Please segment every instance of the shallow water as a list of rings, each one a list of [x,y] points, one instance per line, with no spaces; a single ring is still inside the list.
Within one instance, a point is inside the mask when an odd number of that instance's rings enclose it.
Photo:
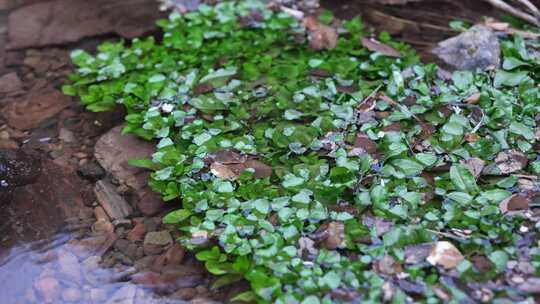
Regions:
[[[109,268],[104,268],[99,265],[103,248],[95,239],[78,240],[67,234],[60,234],[51,239],[27,244],[9,249],[0,259],[0,302],[8,304],[37,303],[121,303],[125,304],[136,303],[186,303],[183,301],[160,298],[148,289],[130,282],[131,276],[136,273],[135,267]]]

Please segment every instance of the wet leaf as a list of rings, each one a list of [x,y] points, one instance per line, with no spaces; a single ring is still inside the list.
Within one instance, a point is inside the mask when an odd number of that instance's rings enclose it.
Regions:
[[[511,196],[502,201],[499,205],[499,207],[500,211],[504,214],[510,211],[515,211],[528,210],[531,199],[528,197],[524,195],[520,194],[515,194]]]
[[[365,38],[365,37],[361,39],[362,46],[363,46],[371,51],[380,53],[387,56],[399,58],[401,56],[399,52],[393,48],[387,45],[377,41],[373,39]]]
[[[495,164],[502,174],[508,174],[516,172],[522,170],[528,164],[528,160],[525,154],[516,150],[508,150],[499,153],[495,159]]]

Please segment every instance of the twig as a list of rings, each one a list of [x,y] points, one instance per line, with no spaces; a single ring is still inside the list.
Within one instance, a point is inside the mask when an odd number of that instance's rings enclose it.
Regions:
[[[501,0],[483,0],[488,2],[495,7],[496,7],[514,16],[522,19],[536,26],[540,27],[540,21],[536,18],[533,16],[523,12],[513,7]]]
[[[532,3],[528,0],[515,0],[521,3],[525,6],[538,18],[540,18],[540,10]]]
[[[479,110],[481,112],[482,116],[479,121],[476,125],[471,132],[471,134],[473,134],[477,132],[483,124],[484,119],[486,115],[482,108],[479,106],[471,104],[459,103],[449,103],[449,105],[460,107],[471,108]]]
[[[458,240],[460,241],[468,239],[468,237],[462,237],[452,234],[444,232],[438,231],[431,229],[426,229],[426,231],[442,236],[452,239]]]

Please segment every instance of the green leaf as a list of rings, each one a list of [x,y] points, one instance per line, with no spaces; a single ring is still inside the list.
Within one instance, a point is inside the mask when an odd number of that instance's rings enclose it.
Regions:
[[[535,133],[532,128],[529,127],[521,123],[514,121],[510,123],[509,130],[512,133],[522,136],[526,139],[529,140],[534,140],[535,138]]]
[[[450,178],[455,188],[462,192],[468,193],[470,194],[474,194],[478,192],[478,187],[475,179],[467,167],[463,165],[459,164],[454,164],[450,169]]]
[[[178,209],[167,214],[162,220],[163,224],[178,224],[182,222],[188,218],[192,215],[192,211],[185,209]]]
[[[526,80],[531,79],[528,76],[528,72],[524,71],[516,72],[509,72],[501,70],[497,70],[494,81],[494,85],[497,89],[503,86],[509,86],[511,87],[516,86],[523,82],[528,81]]]

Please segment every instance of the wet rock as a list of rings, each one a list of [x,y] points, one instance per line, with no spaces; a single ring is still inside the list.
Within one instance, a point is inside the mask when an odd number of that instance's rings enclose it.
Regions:
[[[88,162],[80,167],[77,171],[77,172],[81,177],[93,182],[104,178],[105,176],[105,171],[98,163],[91,161],[93,162]]]
[[[144,244],[143,246],[143,250],[145,255],[158,255],[162,253],[164,249],[163,246],[151,244]]]
[[[135,1],[109,0],[96,0],[92,1],[80,0],[56,0],[54,1],[44,1],[31,5],[25,6],[12,12],[9,17],[9,41],[8,48],[12,49],[17,48],[40,47],[75,42],[83,38],[114,33],[127,38],[134,38],[150,32],[155,29],[154,21],[160,17],[157,3],[151,0]]]
[[[106,212],[109,217],[114,220],[117,219],[123,219],[129,216],[133,211],[130,205],[116,192],[115,187],[106,181],[102,180],[96,183],[94,190],[97,199],[100,204]]]
[[[152,245],[165,246],[170,244],[174,241],[173,240],[170,233],[166,230],[161,230],[163,231],[154,232],[150,232],[146,234],[144,241],[144,245]]]
[[[156,256],[147,256],[140,259],[135,262],[135,268],[140,271],[149,269],[152,265],[156,259]]]
[[[0,77],[0,94],[4,94],[9,93],[23,89],[22,88],[22,83],[21,81],[15,72],[11,72],[13,73],[10,73]]]
[[[67,288],[69,289],[65,289],[62,293],[62,299],[67,302],[78,302],[81,298],[81,293],[79,289],[73,288]]]
[[[135,285],[129,284],[125,284],[125,285],[113,294],[105,304],[133,304],[135,300],[135,296],[137,289]]]
[[[458,70],[483,70],[492,67],[498,67],[500,63],[500,47],[498,38],[490,28],[482,25],[476,25],[465,32],[457,36],[441,42],[438,45],[432,52],[434,54],[447,65],[451,68]]]
[[[71,281],[76,283],[80,283],[82,281],[82,277],[78,260],[75,255],[71,253],[66,251],[62,251],[58,257],[58,268],[59,272],[67,277]]]
[[[177,265],[177,264],[181,264],[184,259],[185,255],[185,249],[179,244],[175,244],[172,246],[166,251],[165,256],[166,260],[166,264]]]
[[[75,141],[75,136],[72,131],[69,130],[65,128],[60,128],[58,138],[63,141],[67,143],[71,143]]]
[[[86,272],[91,272],[99,268],[99,264],[102,260],[102,258],[98,256],[91,256],[87,258],[82,262],[82,266]]]
[[[35,282],[34,287],[40,297],[42,297],[45,303],[54,303],[57,298],[59,297],[60,293],[60,287],[59,283],[55,278],[51,277],[44,277]]]
[[[101,303],[105,301],[107,297],[107,293],[104,289],[98,288],[92,288],[90,291],[90,299],[92,302],[93,303]]]

